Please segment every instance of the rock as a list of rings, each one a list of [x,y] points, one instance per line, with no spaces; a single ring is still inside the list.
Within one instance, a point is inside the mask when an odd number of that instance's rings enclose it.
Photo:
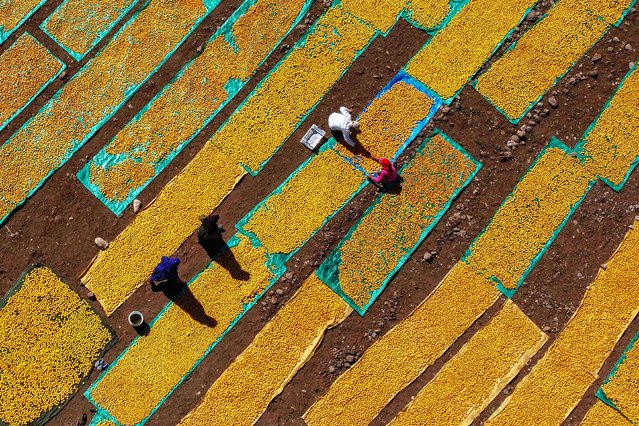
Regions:
[[[634,62],[629,62],[628,65],[629,69],[633,69],[635,67],[636,63]]]
[[[543,102],[539,102],[535,105],[539,108],[543,108],[544,107],[544,103]]]
[[[203,47],[204,46],[200,45],[196,48],[196,52],[198,53],[201,53],[203,51]]]
[[[624,50],[630,51],[634,50],[633,49],[632,45],[630,44],[626,44],[624,48],[626,49]]]
[[[513,154],[509,151],[508,151],[501,153],[500,160],[501,162],[505,162],[510,160],[513,158]]]
[[[521,138],[525,137],[526,133],[525,131],[520,129],[520,130],[517,131],[516,134],[519,138]]]
[[[99,237],[98,237],[96,238],[95,238],[94,242],[101,250],[105,250],[108,248],[109,244],[107,241]]]
[[[542,331],[547,332],[548,332],[552,329],[551,328],[550,326],[544,326],[542,329]]]
[[[283,276],[288,280],[289,280],[293,279],[294,275],[292,274],[294,273],[288,272]]]
[[[138,213],[140,210],[142,203],[139,199],[134,199],[133,204],[133,209],[134,213]]]
[[[434,256],[429,252],[428,252],[424,254],[423,259],[425,262],[430,263],[433,261]]]
[[[347,355],[345,358],[345,359],[347,363],[351,363],[351,364],[355,361],[355,357],[352,355]]]
[[[595,53],[592,58],[591,57],[592,62],[596,62],[600,60],[602,57],[602,55],[598,53]]]
[[[516,143],[520,141],[520,137],[516,134],[511,136],[510,140]]]
[[[514,148],[518,146],[518,143],[512,140],[508,140],[506,144],[507,147],[510,148]]]
[[[275,292],[276,294],[280,296],[284,295],[284,290],[280,288],[278,288]]]
[[[548,103],[554,108],[558,108],[559,107],[559,103],[555,97],[554,96],[550,96],[548,99]]]
[[[270,303],[273,305],[277,305],[278,303],[278,299],[274,296],[270,298]]]
[[[95,302],[96,298],[93,292],[89,292],[87,295],[88,299]]]
[[[601,269],[606,270],[607,268],[607,264],[605,263],[601,265]]]
[[[445,106],[442,108],[442,112],[445,114],[446,114],[450,113],[451,109],[449,106]]]
[[[612,41],[617,43],[621,41],[620,40],[616,35],[612,40]]]
[[[59,79],[61,80],[65,80],[67,78],[67,74],[68,75],[66,70],[64,70],[64,72],[63,70],[61,74],[60,72]]]
[[[328,367],[328,372],[332,374],[336,372],[336,368],[335,367],[331,365],[331,366]]]
[[[537,12],[534,9],[527,14],[526,18],[526,21],[533,22],[537,20],[538,16]]]
[[[597,70],[593,70],[589,72],[590,77],[595,78],[595,80],[598,76],[598,72]]]
[[[280,52],[283,53],[284,53],[290,49],[290,45],[288,44],[283,44],[280,48]]]
[[[351,364],[347,362],[346,362],[343,364],[344,368],[350,368]]]
[[[380,79],[384,77],[380,74],[374,74],[373,77],[375,79]]]

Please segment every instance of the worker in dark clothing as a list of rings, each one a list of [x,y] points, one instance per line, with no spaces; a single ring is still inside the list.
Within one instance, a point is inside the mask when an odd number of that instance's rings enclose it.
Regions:
[[[181,282],[178,273],[178,267],[181,262],[180,258],[163,256],[159,264],[155,268],[151,276],[151,283],[153,291],[161,290],[160,287],[171,286]]]
[[[219,215],[215,214],[211,214],[207,216],[200,218],[201,224],[198,230],[198,241],[200,245],[205,246],[209,246],[213,244],[219,244],[223,243],[222,233],[226,231],[218,224]]]

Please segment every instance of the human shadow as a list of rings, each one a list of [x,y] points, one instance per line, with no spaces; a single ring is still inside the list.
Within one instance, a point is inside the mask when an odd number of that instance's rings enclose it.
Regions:
[[[149,334],[150,330],[150,326],[146,321],[142,321],[144,322],[138,326],[133,326],[134,330],[136,331],[138,335],[143,336],[145,336]]]
[[[190,315],[192,319],[204,325],[212,328],[217,325],[217,321],[206,313],[202,304],[196,299],[186,282],[180,280],[176,281],[166,281],[159,284],[151,283],[152,292],[161,292],[182,310]]]
[[[371,184],[377,188],[378,193],[383,194],[388,194],[399,195],[403,188],[402,189],[403,178],[398,175],[396,180],[388,184],[380,184],[376,183],[370,178],[368,179]]]
[[[221,239],[200,242],[200,245],[203,247],[210,259],[228,271],[232,278],[242,281],[248,281],[251,276],[249,272],[244,270],[237,260],[233,252],[226,242],[220,238]]]
[[[392,182],[389,184],[384,185],[380,190],[381,193],[399,195],[401,192],[403,188],[402,189],[403,177],[398,175],[396,180]]]
[[[349,145],[345,140],[341,131],[332,131],[332,135],[334,139],[342,144],[344,148],[348,151],[354,156],[359,156],[367,158],[371,158],[372,154],[361,143],[358,138],[358,134],[361,132],[355,132],[351,133],[351,138],[355,144],[355,146]]]

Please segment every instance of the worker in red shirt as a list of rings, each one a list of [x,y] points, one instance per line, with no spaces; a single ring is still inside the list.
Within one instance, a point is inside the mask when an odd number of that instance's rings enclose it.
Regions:
[[[397,170],[389,159],[385,158],[370,157],[374,160],[381,164],[382,168],[381,170],[372,174],[368,174],[367,177],[370,181],[380,189],[387,185],[391,184],[396,181],[398,177]]]

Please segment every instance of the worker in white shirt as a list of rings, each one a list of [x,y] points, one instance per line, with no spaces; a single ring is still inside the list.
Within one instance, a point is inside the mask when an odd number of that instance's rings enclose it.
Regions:
[[[358,120],[353,121],[351,117],[350,110],[345,107],[340,107],[340,112],[331,113],[328,119],[329,127],[334,134],[338,131],[342,133],[344,139],[351,147],[355,147],[355,143],[351,137],[351,131],[359,131],[360,127]]]

